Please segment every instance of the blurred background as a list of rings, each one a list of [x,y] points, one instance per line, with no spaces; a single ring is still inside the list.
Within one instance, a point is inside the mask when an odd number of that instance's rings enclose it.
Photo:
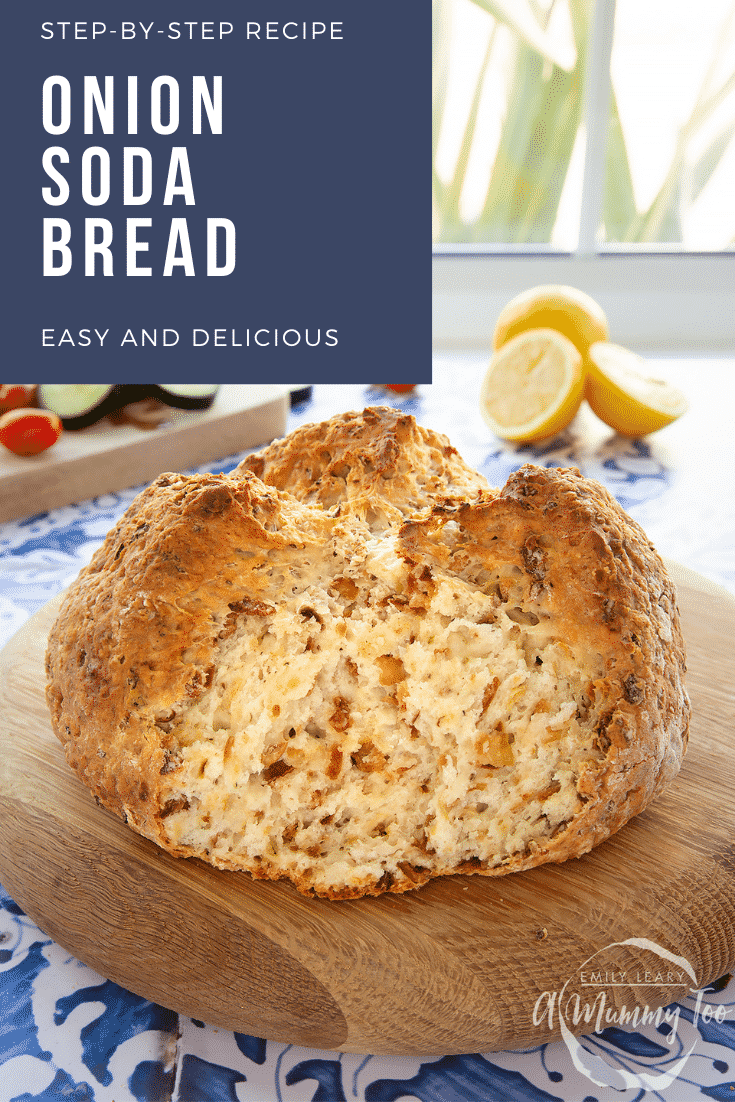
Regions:
[[[523,288],[553,281],[580,287],[598,299],[607,312],[616,338],[643,348],[671,350],[731,350],[735,345],[735,4],[730,0],[503,0],[433,0],[433,154],[434,338],[439,347],[485,343],[501,305]]]

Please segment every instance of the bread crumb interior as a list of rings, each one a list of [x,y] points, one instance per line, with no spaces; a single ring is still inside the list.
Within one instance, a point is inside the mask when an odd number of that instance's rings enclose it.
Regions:
[[[419,584],[411,562],[402,557],[396,532],[366,533],[349,555],[328,549],[312,563],[284,556],[263,565],[264,582],[257,605],[237,612],[220,628],[210,684],[195,701],[183,701],[157,721],[167,737],[172,787],[163,818],[169,843],[190,848],[223,867],[255,863],[272,875],[289,875],[324,893],[350,882],[356,889],[381,881],[421,880],[430,868],[459,869],[468,861],[494,868],[551,840],[583,806],[579,778],[599,768],[606,757],[598,742],[594,684],[606,673],[601,655],[575,653],[559,637],[540,604],[515,600],[513,566],[473,579],[424,568]]]

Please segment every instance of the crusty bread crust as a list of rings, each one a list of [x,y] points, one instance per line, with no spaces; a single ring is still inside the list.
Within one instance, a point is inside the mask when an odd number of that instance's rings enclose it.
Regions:
[[[398,523],[429,505],[440,504],[445,500],[465,500],[489,488],[485,479],[467,465],[446,437],[419,426],[413,417],[387,407],[369,407],[361,413],[350,412],[335,416],[327,422],[305,425],[283,439],[244,459],[237,470],[252,472],[268,484],[288,493],[299,501],[327,509],[338,508],[342,516],[348,513],[366,520],[373,530],[389,523]]]
[[[638,814],[678,771],[689,731],[684,649],[672,581],[642,530],[602,487],[571,469],[520,468],[499,492],[465,464],[446,439],[394,410],[376,408],[303,428],[244,461],[232,475],[163,475],[139,495],[68,591],[47,647],[47,703],[70,764],[101,804],[176,856],[195,856],[263,878],[289,877],[298,889],[335,899],[413,889],[434,876],[463,872],[497,875],[582,855]]]

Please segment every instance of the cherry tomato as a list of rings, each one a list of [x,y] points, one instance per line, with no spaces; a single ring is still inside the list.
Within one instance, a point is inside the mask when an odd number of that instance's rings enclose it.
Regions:
[[[395,392],[402,393],[409,392],[415,388],[416,384],[383,384],[385,388],[391,390]]]
[[[34,404],[35,388],[35,384],[0,384],[0,412],[12,409],[31,406]]]
[[[53,412],[22,408],[8,411],[0,417],[0,443],[16,455],[29,456],[45,451],[57,441],[62,431],[61,421]]]

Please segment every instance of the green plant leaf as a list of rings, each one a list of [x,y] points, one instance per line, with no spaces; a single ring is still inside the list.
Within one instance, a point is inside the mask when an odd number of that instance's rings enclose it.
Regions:
[[[735,121],[723,128],[699,157],[694,164],[691,171],[690,190],[690,201],[694,203],[716,170],[723,156],[735,135]]]
[[[625,242],[676,242],[682,240],[680,209],[683,191],[682,186],[682,174],[683,162],[680,148],[669,169],[665,180],[648,209],[636,216],[625,235]]]
[[[451,10],[449,0],[432,0],[432,143],[433,153],[435,157],[442,123],[448,83],[449,59],[449,43],[451,35]]]
[[[438,144],[444,118],[448,80],[449,60],[449,44],[451,33],[451,13],[450,0],[432,0],[432,181],[433,215],[434,221],[438,228],[436,236],[441,239],[442,227],[446,220],[446,189],[436,170],[436,160]]]
[[[605,228],[605,237],[608,242],[619,242],[624,240],[626,233],[636,217],[636,207],[629,161],[614,90],[611,90],[610,111],[603,205],[603,221]]]
[[[537,116],[544,94],[543,69],[545,63],[538,53],[519,41],[504,126],[491,173],[484,203],[473,230],[473,239],[489,242],[504,242],[516,240],[515,228],[522,219],[533,184],[527,177],[525,167],[529,162],[528,152],[532,139],[532,120]]]
[[[681,214],[683,206],[694,199],[711,175],[723,154],[733,130],[733,123],[712,142],[698,159],[692,171],[688,166],[687,149],[711,115],[735,86],[735,73],[714,94],[706,98],[700,96],[689,118],[679,131],[676,149],[662,186],[647,211],[637,215],[626,233],[625,240],[637,242],[679,242],[683,240]],[[723,135],[730,130],[727,141]]]
[[[569,7],[578,60],[570,72],[544,62],[537,52],[519,39],[506,119],[481,215],[474,228],[474,240],[523,243],[546,243],[550,242],[581,116],[584,64],[591,0],[573,0]]]
[[[571,43],[567,49],[561,48],[537,18],[533,9],[527,0],[471,0],[474,4],[489,13],[498,21],[513,29],[527,46],[534,50],[544,58],[565,71],[569,71],[574,67],[575,61],[574,49]]]
[[[473,146],[481,96],[495,37],[496,23],[491,32],[486,50],[474,89],[473,98],[463,134],[459,152],[452,178],[446,190],[445,205],[445,220],[444,239],[462,240],[466,238],[467,228],[460,215],[460,202],[466,176],[470,154]]]
[[[516,240],[537,243],[550,242],[581,116],[582,101],[581,74],[577,68],[568,74],[555,66],[548,83],[545,96],[535,120],[528,152],[530,158],[524,166],[527,178],[533,182],[523,219],[519,222]]]

